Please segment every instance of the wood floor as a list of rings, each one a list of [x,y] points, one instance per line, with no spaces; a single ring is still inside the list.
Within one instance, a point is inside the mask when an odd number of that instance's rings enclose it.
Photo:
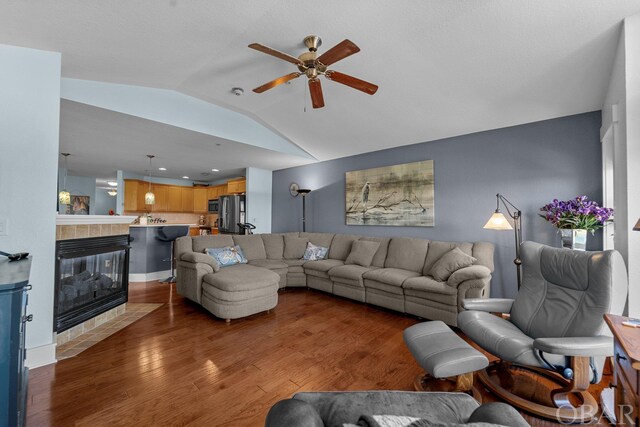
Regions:
[[[413,379],[421,371],[402,342],[402,330],[420,320],[311,290],[294,290],[280,293],[277,309],[227,324],[177,295],[173,285],[150,282],[130,285],[130,302],[165,302],[162,307],[75,357],[30,371],[27,426],[262,426],[267,412],[273,403],[298,391],[391,389],[412,390]],[[550,426],[556,424],[527,417],[534,426]],[[485,401],[495,400],[485,392]],[[608,384],[610,376],[602,382]]]

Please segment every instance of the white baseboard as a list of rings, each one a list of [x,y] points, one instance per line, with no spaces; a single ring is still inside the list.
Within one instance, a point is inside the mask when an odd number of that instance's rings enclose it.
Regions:
[[[56,343],[52,343],[47,345],[31,348],[26,349],[26,356],[25,365],[31,369],[43,366],[57,362],[56,355]]]
[[[143,274],[145,273],[139,274],[129,274],[129,282],[146,282],[150,281],[163,280],[167,278],[171,275],[171,270],[167,270],[163,271],[149,273]]]

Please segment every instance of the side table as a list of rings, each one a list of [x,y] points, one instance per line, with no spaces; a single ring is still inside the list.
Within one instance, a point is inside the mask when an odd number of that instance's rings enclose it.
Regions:
[[[639,406],[640,400],[639,392],[640,386],[640,329],[622,325],[622,322],[630,319],[626,317],[608,314],[603,317],[614,335],[614,362],[615,384],[615,402],[617,425],[622,426],[640,426],[639,418],[640,414]]]

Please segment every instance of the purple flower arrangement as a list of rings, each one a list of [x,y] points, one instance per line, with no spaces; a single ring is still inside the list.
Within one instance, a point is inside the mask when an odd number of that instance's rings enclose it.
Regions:
[[[550,203],[544,206],[540,210],[545,214],[539,214],[541,217],[555,225],[559,229],[584,229],[589,230],[593,234],[597,229],[602,228],[605,222],[612,220],[613,213],[613,209],[599,206],[596,202],[587,200],[587,196],[582,195],[568,201],[560,201],[555,199]]]

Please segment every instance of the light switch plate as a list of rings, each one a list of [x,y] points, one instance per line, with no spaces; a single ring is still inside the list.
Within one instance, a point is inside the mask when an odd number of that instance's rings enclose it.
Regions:
[[[8,234],[8,220],[5,218],[0,218],[0,236],[7,236]]]

